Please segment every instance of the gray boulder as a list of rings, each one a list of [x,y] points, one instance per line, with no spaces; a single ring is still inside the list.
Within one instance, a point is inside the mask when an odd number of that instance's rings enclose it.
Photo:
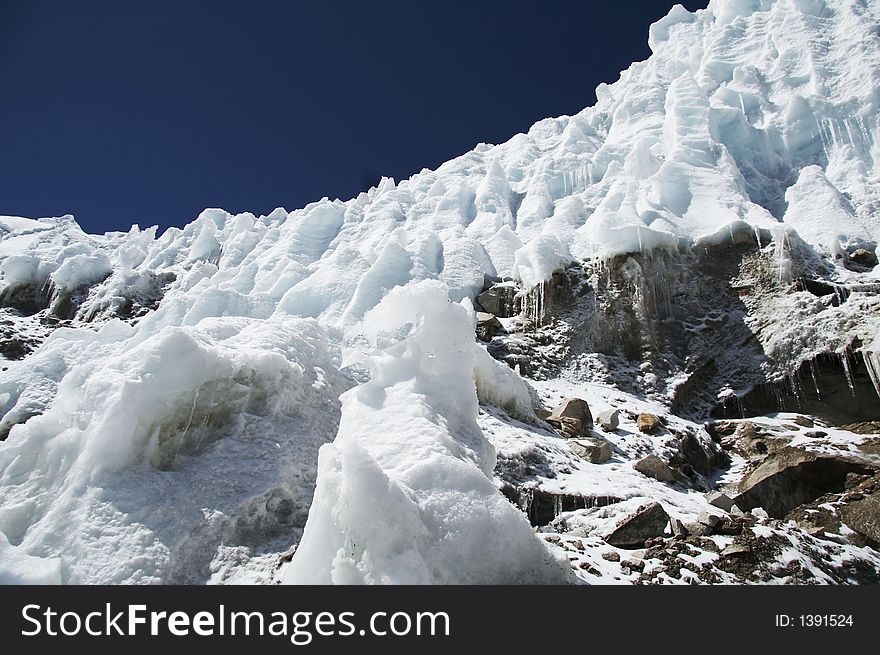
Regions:
[[[633,465],[633,469],[644,475],[662,482],[667,483],[675,481],[676,477],[675,473],[665,462],[655,455],[651,454],[643,458]]]
[[[708,494],[707,497],[709,504],[719,508],[726,512],[730,512],[734,505],[733,499],[721,492],[716,491]]]
[[[841,518],[846,525],[863,536],[869,544],[875,546],[880,545],[880,490],[861,499],[847,504],[841,511]]]
[[[503,326],[496,316],[492,314],[484,312],[476,312],[476,334],[479,339],[486,342],[490,341],[498,334],[504,332]]]
[[[690,534],[696,536],[707,536],[713,534],[718,526],[721,522],[721,517],[707,512],[701,512],[698,516],[696,521],[684,524],[686,531]]]
[[[580,457],[592,463],[597,464],[604,463],[611,459],[612,455],[612,451],[611,444],[606,440],[597,438],[588,437],[584,438],[573,439],[568,442],[569,448]]]
[[[616,430],[619,426],[619,419],[620,411],[616,409],[611,408],[600,412],[596,418],[596,423],[603,431],[610,432]]]
[[[491,287],[477,296],[476,300],[480,307],[487,313],[502,317],[512,317],[516,312],[516,304],[515,297],[517,292],[516,287],[511,284],[506,284],[502,283]]]
[[[670,518],[670,526],[673,536],[683,539],[689,535],[689,533],[683,522],[676,518]]]
[[[648,539],[662,536],[669,521],[669,516],[660,504],[656,502],[650,502],[637,510],[622,521],[617,527],[604,537],[605,541],[611,545],[621,548],[641,548]]]

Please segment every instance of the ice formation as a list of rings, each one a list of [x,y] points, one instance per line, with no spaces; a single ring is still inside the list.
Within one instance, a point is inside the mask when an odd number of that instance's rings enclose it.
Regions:
[[[841,280],[849,275],[844,266],[858,248],[873,250],[880,239],[880,144],[880,4],[875,0],[711,0],[708,9],[691,13],[677,5],[650,29],[651,56],[597,89],[597,103],[572,116],[545,119],[501,145],[482,144],[456,159],[397,183],[390,179],[349,201],[323,199],[296,211],[259,216],[208,209],[185,227],[86,235],[71,217],[31,219],[0,216],[1,314],[12,335],[0,380],[0,544],[3,579],[79,582],[237,581],[237,569],[266,580],[262,557],[283,551],[305,534],[285,578],[289,581],[390,582],[532,582],[562,579],[557,564],[492,484],[492,451],[475,421],[478,400],[528,422],[533,409],[525,383],[474,345],[468,304],[491,278],[512,278],[526,290],[538,288],[571,261],[731,242],[746,231],[776,250],[780,272],[793,257],[824,257]],[[868,300],[835,308],[838,353],[858,340],[875,381],[880,370],[876,323],[850,321],[855,311],[870,317],[877,303]],[[768,353],[788,353],[797,340],[813,339],[790,362],[796,366],[825,349],[826,323],[801,331],[781,329],[768,337]],[[876,270],[860,274],[859,285],[877,283]]]
[[[321,448],[318,470],[319,481],[303,540],[285,576],[286,582],[320,584],[332,583],[461,584],[561,583],[567,580],[567,563],[558,563],[535,537],[523,514],[498,493],[490,480],[496,463],[494,450],[477,425],[478,401],[473,372],[481,349],[473,340],[473,320],[464,307],[449,302],[447,286],[434,280],[395,289],[364,318],[363,329],[372,341],[390,343],[365,362],[372,374],[370,380],[343,395],[343,416],[336,441]],[[510,371],[499,362],[481,363],[482,385],[512,392],[509,402],[529,405],[527,390],[503,384]],[[403,330],[408,334],[401,340],[387,337]]]

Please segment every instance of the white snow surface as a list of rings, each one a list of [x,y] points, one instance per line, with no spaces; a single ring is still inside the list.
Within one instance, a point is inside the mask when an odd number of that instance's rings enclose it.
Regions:
[[[264,555],[296,543],[311,496],[318,446],[335,438],[321,453],[316,494],[303,541],[284,579],[354,582],[545,581],[558,575],[558,566],[489,484],[492,456],[477,421],[477,396],[526,420],[532,409],[522,383],[473,346],[466,301],[481,291],[485,275],[511,276],[533,287],[570,260],[727,239],[742,227],[791,229],[822,254],[880,240],[880,144],[880,0],[713,0],[706,10],[690,13],[678,5],[650,29],[652,56],[596,89],[598,102],[575,115],[544,119],[502,145],[483,144],[432,171],[426,169],[399,184],[390,179],[349,201],[323,199],[293,212],[277,209],[265,217],[207,209],[185,227],[86,235],[71,217],[30,219],[0,216],[0,293],[33,286],[61,303],[67,293],[87,294],[68,327],[59,328],[27,359],[5,363],[0,378],[3,425],[12,429],[0,446],[0,533],[4,560],[3,579],[103,582],[224,581],[230,556],[265,572]],[[374,378],[338,399],[358,378],[341,361],[343,350],[361,353]],[[132,324],[113,317],[135,293],[156,301]]]

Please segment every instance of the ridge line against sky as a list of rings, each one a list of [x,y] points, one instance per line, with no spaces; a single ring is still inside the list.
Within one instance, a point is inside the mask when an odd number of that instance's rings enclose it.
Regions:
[[[672,1],[646,0],[609,5],[561,0],[430,4],[393,1],[379,3],[325,2],[320,7],[278,2],[156,2],[145,5],[93,0],[76,4],[57,1],[9,2],[0,6],[0,73],[6,101],[0,108],[0,213],[34,217],[73,214],[86,231],[126,230],[132,224],[182,227],[206,207],[266,214],[279,205],[292,210],[325,196],[346,199],[375,184],[382,175],[401,179],[465,153],[481,142],[501,143],[545,117],[574,113],[595,102],[595,85],[616,80],[620,71],[648,56],[647,26],[667,13]],[[683,3],[690,10],[706,7],[706,0]]]

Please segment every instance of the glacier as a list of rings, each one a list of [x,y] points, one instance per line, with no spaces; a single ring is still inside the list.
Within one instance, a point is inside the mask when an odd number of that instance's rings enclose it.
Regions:
[[[622,467],[614,471],[582,464],[552,439],[536,408],[570,394],[586,395],[593,408],[622,402],[668,416],[669,424],[709,444],[702,424],[713,404],[741,402],[761,384],[794,384],[797,374],[825,355],[865,371],[880,397],[880,267],[862,264],[880,242],[880,1],[865,0],[714,0],[694,14],[677,5],[649,29],[650,56],[596,89],[597,103],[573,116],[547,118],[501,145],[479,144],[470,152],[399,182],[388,178],[348,201],[323,199],[291,212],[280,208],[264,216],[207,209],[183,228],[86,234],[71,216],[34,219],[0,215],[0,533],[0,579],[76,583],[468,583],[562,583],[577,579],[559,548],[536,535],[526,516],[504,498],[497,466],[538,452],[566,474],[545,478],[543,491],[622,499],[569,521],[590,536],[641,497],[660,498],[672,515],[691,519],[709,507],[696,489],[671,491]],[[518,289],[521,315],[499,316],[503,328],[527,344],[536,334],[553,341],[553,274],[581,266],[585,298],[635,312],[640,325],[680,313],[699,268],[734,247],[749,248],[750,266],[731,273],[742,292],[742,323],[727,336],[758,341],[766,359],[755,363],[730,350],[728,387],[700,396],[692,366],[639,359],[654,345],[620,346],[627,322],[573,336],[581,351],[563,375],[535,375],[512,360],[502,365],[474,336],[476,298],[496,281]],[[628,437],[614,444],[622,463],[649,448],[668,455],[669,444],[655,438],[647,447]],[[627,352],[628,361],[596,357],[605,346]],[[846,444],[844,431],[831,430],[830,441]],[[588,319],[568,317],[575,332]],[[810,293],[808,282],[833,292]]]

